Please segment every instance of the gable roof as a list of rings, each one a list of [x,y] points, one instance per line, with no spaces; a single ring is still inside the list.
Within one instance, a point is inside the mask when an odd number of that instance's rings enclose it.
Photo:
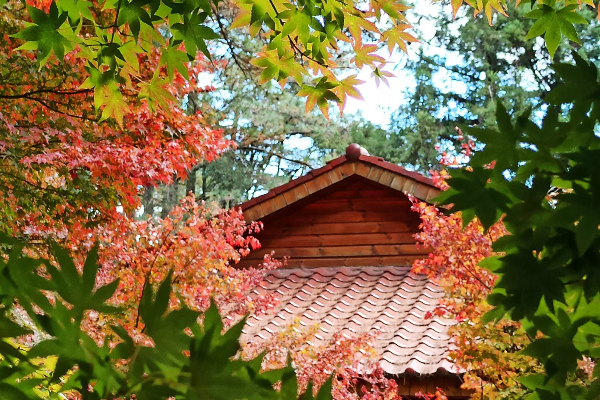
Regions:
[[[310,171],[306,174],[285,184],[271,190],[267,193],[240,204],[244,216],[247,221],[256,221],[297,202],[313,194],[352,176],[357,175],[390,188],[413,196],[423,201],[428,201],[439,194],[439,190],[434,184],[432,180],[416,172],[409,171],[398,165],[386,161],[382,158],[368,155],[365,149],[356,144],[351,144],[347,149],[345,155],[330,161],[323,167]]]
[[[341,198],[352,205],[360,201],[369,203],[369,207],[380,207],[380,197],[350,198],[337,196],[335,201],[330,197],[342,192],[352,185],[382,187],[395,199],[404,199],[406,203],[393,210],[397,214],[407,213],[418,219],[410,209],[410,203],[403,194],[409,194],[425,202],[440,193],[431,179],[376,157],[371,156],[358,145],[349,145],[345,155],[330,161],[324,166],[241,205],[246,221],[269,220],[261,234],[268,234],[269,228],[274,229],[274,235],[266,241],[272,244],[283,237],[292,261],[311,250],[310,263],[298,261],[281,269],[268,272],[256,295],[270,293],[277,297],[279,305],[268,315],[253,315],[247,321],[241,341],[246,343],[264,341],[284,330],[297,318],[306,329],[317,324],[319,330],[315,338],[315,346],[330,340],[338,331],[349,337],[370,332],[378,332],[374,345],[380,356],[380,363],[384,371],[391,375],[430,375],[451,374],[456,377],[460,372],[449,358],[450,338],[447,331],[454,321],[437,317],[425,318],[426,314],[434,310],[444,295],[443,290],[424,275],[411,273],[412,259],[425,257],[427,250],[411,251],[410,257],[403,257],[399,231],[403,237],[417,232],[418,223],[402,226],[403,220],[388,209],[375,209],[384,222],[354,222],[354,224],[377,224],[377,230],[364,230],[352,236],[352,243],[345,243],[342,237],[350,230],[332,214],[346,212],[342,208],[330,212],[328,208],[321,208],[321,214],[311,217],[308,209],[323,201],[333,204]],[[358,264],[338,263],[343,257],[331,257],[331,249],[346,252],[364,247],[371,250],[370,257],[361,257]],[[393,249],[395,257],[387,253],[383,254],[375,242],[366,242],[376,235],[385,237],[386,250]],[[312,217],[330,227],[329,232],[314,231],[316,227]],[[333,225],[341,229],[331,230]],[[415,247],[413,243],[401,242]]]

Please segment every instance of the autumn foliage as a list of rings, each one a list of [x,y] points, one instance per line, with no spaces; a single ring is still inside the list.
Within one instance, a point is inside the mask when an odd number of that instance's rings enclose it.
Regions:
[[[86,75],[86,64],[67,53],[65,63],[53,58],[39,70],[22,51],[14,51],[20,43],[8,35],[22,28],[24,7],[12,2],[6,5],[14,14],[3,13],[1,46],[0,129],[3,133],[0,143],[0,207],[4,215],[0,227],[16,236],[26,238],[32,243],[31,254],[46,256],[45,242],[51,239],[70,248],[79,264],[95,242],[100,243],[99,260],[102,267],[97,282],[100,286],[118,278],[121,283],[113,302],[129,308],[130,313],[123,316],[126,326],[135,332],[136,308],[144,287],[162,281],[169,271],[173,271],[177,291],[192,309],[206,309],[210,296],[216,293],[224,300],[238,305],[233,312],[245,313],[249,304],[243,297],[260,278],[259,272],[234,270],[230,265],[259,244],[247,233],[256,230],[258,226],[247,227],[238,211],[212,212],[188,197],[164,219],[139,219],[140,192],[143,188],[184,178],[189,169],[201,161],[210,161],[232,145],[218,131],[206,125],[202,115],[187,115],[179,106],[189,92],[199,90],[196,79],[199,73],[216,67],[201,57],[185,71],[188,81],[178,71],[170,84],[164,77],[172,72],[159,67],[159,53],[133,60],[141,75],[160,71],[155,80],[160,86],[147,86],[147,97],[131,94],[121,124],[108,120],[102,121],[96,116],[94,92],[81,87]],[[152,101],[154,89],[160,91],[170,100],[157,109]],[[90,331],[100,329],[88,323]]]
[[[297,321],[267,340],[249,343],[243,348],[244,357],[254,357],[261,352],[265,354],[262,365],[265,370],[284,368],[290,360],[295,364],[298,381],[298,389],[300,393],[312,389],[314,395],[333,373],[335,377],[332,387],[332,398],[342,400],[400,400],[397,383],[386,376],[378,361],[379,355],[373,348],[374,335],[372,333],[349,337],[339,331],[327,342],[315,345],[320,340],[315,337],[319,330],[317,325],[303,329]]]
[[[179,315],[193,331],[199,311],[207,309],[211,296],[232,321],[249,311],[267,311],[274,299],[249,295],[267,269],[277,265],[268,259],[262,269],[236,270],[233,264],[259,244],[250,236],[261,227],[246,224],[238,211],[215,211],[187,196],[165,219],[143,217],[138,195],[146,188],[183,179],[193,165],[212,160],[232,145],[199,114],[187,115],[182,109],[190,93],[212,88],[198,88],[197,75],[223,66],[209,60],[208,41],[227,37],[226,29],[244,28],[252,37],[262,32],[263,49],[251,63],[261,71],[260,82],[277,81],[284,87],[292,78],[310,111],[316,104],[326,116],[330,101],[344,106],[347,97],[360,98],[355,75],[346,76],[346,66],[370,67],[375,78],[384,80],[391,75],[383,70],[386,62],[376,51],[379,45],[406,50],[407,43],[416,41],[404,16],[408,7],[400,1],[234,1],[236,20],[228,21],[219,15],[219,2],[171,2],[153,1],[30,1],[0,0],[0,213],[0,231],[10,233],[13,250],[26,241],[25,259],[37,288],[16,304],[11,279],[3,280],[1,323],[17,333],[2,337],[2,363],[7,353],[17,361],[2,371],[0,380],[32,360],[3,339],[21,336],[28,321],[20,312],[32,314],[55,331],[68,327],[80,340],[67,343],[86,360],[80,346],[99,352],[98,361],[115,381],[96,380],[98,388],[83,382],[79,392],[121,393],[108,386],[124,376],[128,360],[145,368],[171,344],[159,331],[169,328],[182,346],[167,355],[179,367],[191,360],[205,362],[196,346],[186,354],[180,350],[191,341],[184,330],[165,323],[170,315]],[[428,259],[415,263],[414,272],[425,273],[446,289],[447,296],[435,313],[456,319],[452,354],[465,373],[465,386],[487,397],[516,397],[526,392],[517,377],[546,372],[563,387],[568,374],[590,371],[595,363],[587,356],[597,355],[597,279],[597,203],[578,182],[565,187],[557,207],[547,207],[546,187],[574,180],[598,183],[580,169],[598,159],[583,143],[597,146],[596,114],[587,111],[597,85],[597,69],[576,58],[579,71],[559,66],[558,72],[576,88],[557,93],[550,111],[577,100],[587,103],[572,120],[591,131],[584,143],[580,127],[565,127],[559,116],[547,118],[548,131],[573,135],[560,152],[544,141],[531,124],[514,130],[510,116],[499,105],[498,122],[508,141],[491,142],[484,152],[474,155],[476,167],[462,173],[465,182],[489,203],[461,204],[466,221],[476,214],[484,224],[472,220],[464,227],[459,213],[444,217],[433,205],[414,203],[423,220],[419,242],[433,250]],[[520,263],[505,262],[506,286],[496,299],[519,317],[534,321],[527,333],[519,321],[488,322],[484,315],[493,308],[484,300],[498,280],[479,263],[493,254],[492,243],[508,232],[498,219],[499,209],[511,209],[514,226],[534,215],[521,215],[520,202],[545,206],[540,215],[567,210],[560,218],[543,219],[556,240],[546,242],[547,249],[524,249],[528,263],[539,262],[532,255],[573,248],[574,276],[560,276],[553,264],[538,263],[549,271],[543,290],[524,291],[515,268]],[[301,390],[338,372],[334,393],[339,398],[393,398],[395,388],[375,365],[367,372],[368,336],[350,339],[339,337],[318,350],[306,345],[306,337],[289,335],[265,345],[269,351],[264,368],[295,360]],[[534,24],[527,38],[542,36],[551,55],[563,36],[579,43],[575,25],[587,22],[575,9],[596,6],[593,1],[529,3]],[[497,173],[491,178],[490,168],[496,161],[506,164],[497,171],[526,169],[512,183],[516,194],[529,193],[533,184],[518,181],[538,173],[536,162],[549,178],[542,186],[542,201],[509,200],[490,184],[505,178]],[[495,12],[505,13],[506,1],[464,2],[491,22]],[[573,305],[558,296],[575,281],[585,288],[585,301]],[[54,385],[63,375],[84,370],[57,364],[42,378]],[[558,314],[534,315],[543,295],[549,309],[553,300],[564,303]],[[80,288],[85,286],[100,307],[120,306],[119,313],[94,311]],[[19,275],[18,262],[1,254],[3,273]],[[573,339],[583,325],[588,343],[576,348]],[[122,349],[128,347],[152,356],[141,362]],[[103,299],[101,290],[119,279],[111,298]],[[27,296],[44,292],[35,300],[44,306],[43,312],[31,306]],[[519,351],[531,344],[538,344],[535,359]],[[39,375],[25,371],[14,383],[22,384]],[[522,156],[532,148],[545,149],[530,160]],[[553,339],[571,352],[553,352]],[[53,354],[50,347],[34,353],[49,359]],[[215,310],[210,326],[223,328]],[[571,318],[565,310],[579,310],[587,315]],[[546,386],[534,380],[528,384],[533,391]],[[451,1],[454,15],[464,1]],[[575,370],[585,353],[589,364]],[[49,284],[58,276],[70,285]],[[517,143],[515,132],[530,135]],[[222,365],[229,365],[229,354],[221,357]],[[58,317],[44,322],[45,312]],[[485,144],[491,136],[478,132]],[[77,285],[77,297],[67,292]],[[582,294],[579,286],[568,293]],[[581,203],[587,214],[580,219]],[[55,249],[68,248],[67,256]],[[211,337],[219,343],[219,332]],[[113,356],[126,362],[114,363]]]
[[[132,213],[139,204],[139,188],[173,181],[186,176],[186,171],[202,160],[211,161],[232,144],[223,139],[220,132],[206,125],[202,115],[186,115],[179,106],[189,91],[199,91],[195,76],[214,67],[200,57],[185,70],[190,80],[159,65],[160,54],[155,53],[130,60],[133,69],[152,81],[141,94],[131,92],[126,102],[121,125],[112,120],[103,121],[96,112],[100,95],[85,87],[87,63],[71,54],[65,54],[65,61],[52,58],[41,69],[31,62],[36,53],[15,50],[22,42],[9,36],[21,30],[27,12],[19,2],[8,2],[5,7],[0,25],[4,33],[0,40],[1,79],[0,92],[0,122],[3,135],[0,144],[1,159],[0,188],[2,193],[0,206],[6,216],[2,221],[3,229],[30,237],[65,236],[66,226],[87,226],[105,221],[118,204],[127,213]],[[159,92],[164,100],[160,108],[153,101]],[[168,81],[167,74],[173,74],[173,82]]]
[[[493,308],[485,301],[497,280],[496,276],[480,264],[486,258],[495,255],[492,246],[494,242],[508,233],[502,222],[497,222],[486,231],[478,220],[473,220],[465,226],[460,212],[446,215],[436,206],[418,201],[413,199],[413,210],[419,213],[422,221],[421,230],[415,237],[421,246],[432,249],[429,256],[413,263],[413,272],[426,274],[443,288],[446,295],[434,312],[437,315],[453,319],[457,324],[450,329],[452,341],[450,356],[456,361],[457,367],[465,373],[463,387],[474,391],[473,398],[514,398],[528,392],[516,379],[522,376],[542,371],[542,367],[535,359],[520,352],[531,342],[519,322],[504,320],[497,323],[482,321],[483,316]],[[445,170],[434,174],[434,180],[443,189],[447,188],[445,181],[449,173]],[[472,146],[463,150],[472,154]]]
[[[40,69],[31,63],[35,53],[15,49],[22,43],[10,36],[22,29],[26,10],[15,1],[5,4],[12,14],[3,13],[0,25],[6,34],[0,39],[0,132],[0,207],[5,216],[0,223],[1,229],[29,242],[25,254],[38,259],[53,259],[50,241],[58,243],[69,251],[80,274],[89,252],[96,247],[99,267],[94,286],[100,288],[119,281],[108,303],[121,309],[118,313],[86,312],[81,323],[82,330],[97,343],[115,345],[121,341],[113,326],[122,326],[138,346],[154,346],[139,308],[145,294],[167,279],[172,279],[170,310],[206,311],[212,298],[220,309],[228,328],[249,312],[266,312],[274,304],[273,296],[250,296],[251,290],[260,283],[266,270],[279,266],[278,262],[267,259],[259,269],[236,269],[234,263],[260,244],[251,236],[261,228],[257,223],[247,225],[239,210],[221,211],[188,196],[164,218],[144,217],[139,196],[144,188],[185,178],[187,170],[202,161],[210,161],[232,145],[219,131],[208,126],[201,114],[187,115],[180,106],[191,91],[208,90],[198,87],[196,76],[219,67],[201,56],[181,69],[174,70],[163,64],[157,51],[127,61],[140,77],[139,91],[122,90],[123,98],[113,97],[115,108],[108,113],[123,113],[114,120],[98,116],[99,95],[114,96],[109,85],[100,94],[85,86],[89,68],[82,59],[68,52],[63,63],[52,56]],[[350,339],[338,337],[320,349],[310,349],[303,340],[309,332],[290,334],[262,347],[270,349],[272,355],[284,348],[296,362],[300,392],[311,382],[315,391],[334,373],[339,373],[333,394],[339,399],[395,397],[394,388],[371,358],[361,355],[371,347],[367,337]],[[48,292],[47,296],[54,305],[65,300],[56,293]],[[263,364],[266,369],[282,367],[268,357]],[[30,346],[41,339],[34,334],[26,337]],[[50,2],[31,4],[48,11]],[[24,322],[28,320],[24,309],[16,307]],[[49,279],[48,271],[41,267],[38,273]]]

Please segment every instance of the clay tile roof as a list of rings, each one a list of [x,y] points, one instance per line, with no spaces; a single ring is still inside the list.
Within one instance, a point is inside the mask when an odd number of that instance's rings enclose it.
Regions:
[[[407,373],[430,374],[442,371],[453,373],[459,372],[448,357],[449,342],[448,329],[454,322],[436,317],[427,319],[424,314],[434,309],[443,295],[442,289],[429,281],[425,276],[412,273],[409,266],[384,266],[380,267],[357,267],[301,269],[293,268],[270,271],[256,294],[270,291],[278,296],[280,304],[268,315],[254,315],[249,318],[241,338],[242,343],[256,342],[267,339],[281,331],[298,317],[303,327],[318,326],[319,330],[314,345],[322,344],[340,331],[349,336],[375,331],[380,331],[376,337],[375,348],[380,355],[381,365],[386,372],[393,375]]]

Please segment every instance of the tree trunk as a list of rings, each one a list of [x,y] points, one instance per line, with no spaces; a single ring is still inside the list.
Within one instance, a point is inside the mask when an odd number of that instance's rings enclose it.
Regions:
[[[201,173],[202,186],[202,190],[201,197],[200,195],[201,200],[206,201],[207,197],[206,193],[207,189],[207,182],[206,169],[206,165],[202,164],[200,167]]]
[[[190,194],[190,192],[195,195],[196,195],[197,173],[197,172],[201,165],[197,165],[190,170],[186,181],[186,187],[185,189],[186,193],[185,194],[186,196]]]
[[[177,203],[178,199],[179,184],[176,179],[172,184],[164,186],[163,194],[161,204],[161,218],[166,218],[174,205]]]
[[[154,186],[148,186],[144,188],[144,190],[142,198],[142,205],[144,208],[144,213],[152,216],[154,214],[155,200],[154,198],[155,188]]]

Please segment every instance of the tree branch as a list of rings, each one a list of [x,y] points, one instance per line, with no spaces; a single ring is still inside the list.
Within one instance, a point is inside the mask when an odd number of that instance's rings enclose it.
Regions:
[[[0,96],[0,98],[9,99],[26,99],[34,101],[39,103],[50,110],[67,116],[75,118],[92,122],[97,122],[100,120],[97,118],[90,118],[85,116],[72,114],[65,111],[62,111],[57,108],[50,105],[46,101],[36,97],[32,96],[19,95],[17,96]]]
[[[235,48],[221,20],[221,17],[218,11],[219,11],[214,2],[210,2],[211,8],[215,16],[215,19],[219,27],[221,34],[227,45],[235,63],[247,79],[252,79],[252,77],[248,74],[247,69],[243,66],[241,61],[235,51]]]
[[[31,95],[46,93],[62,95],[74,95],[78,94],[89,93],[93,91],[92,89],[68,90],[57,90],[54,88],[52,89],[40,89],[20,94],[14,95],[8,95],[0,94],[0,99],[18,99],[22,98],[27,99],[31,99]]]
[[[237,149],[242,150],[251,150],[261,152],[270,156],[278,157],[283,160],[301,165],[313,170],[313,166],[306,162],[305,161],[297,160],[281,154],[254,146],[244,146]]]

